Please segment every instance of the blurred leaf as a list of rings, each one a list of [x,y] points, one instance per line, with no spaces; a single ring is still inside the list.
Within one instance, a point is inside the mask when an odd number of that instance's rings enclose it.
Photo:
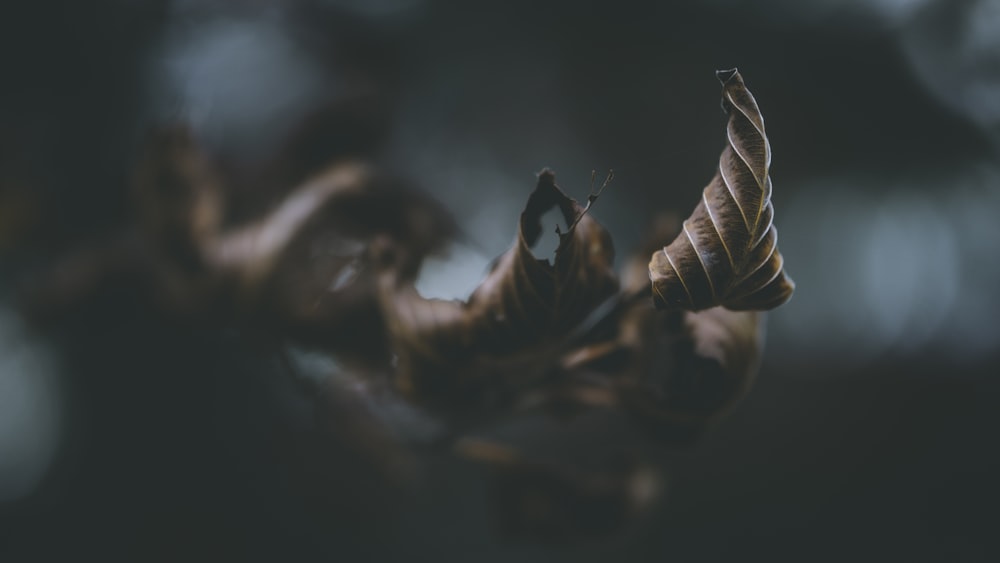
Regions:
[[[723,107],[729,115],[727,130],[728,144],[721,156],[717,173],[703,192],[703,197],[675,240],[666,247],[653,253],[648,268],[657,307],[699,310],[721,305],[732,310],[765,310],[773,308],[789,300],[795,286],[783,270],[783,259],[777,249],[769,172],[771,153],[761,114],[751,93],[747,90],[739,73],[735,70],[717,72],[723,87]]]
[[[260,218],[234,227],[226,226],[227,196],[236,197],[238,191],[226,191],[216,167],[198,146],[188,128],[178,127],[157,132],[152,138],[134,176],[134,223],[130,230],[103,244],[91,245],[63,260],[37,285],[32,297],[36,309],[47,315],[87,298],[111,277],[129,276],[141,284],[144,295],[169,315],[194,320],[209,318],[224,322],[253,322],[275,333],[364,356],[389,357],[384,345],[384,329],[374,290],[375,286],[368,245],[375,237],[388,242],[397,257],[396,276],[412,281],[424,256],[439,249],[458,229],[442,205],[405,183],[376,173],[364,160],[338,159],[293,189]]]
[[[343,162],[334,165],[306,182],[293,191],[264,217],[245,226],[218,233],[203,243],[202,252],[215,269],[235,276],[246,291],[261,286],[274,272],[277,262],[314,221],[345,198],[356,197],[366,191],[372,173],[360,162]],[[354,251],[355,256],[362,254]]]
[[[587,213],[608,181],[581,206],[560,190],[551,171],[542,171],[520,217],[515,240],[466,302],[424,299],[413,286],[424,258],[455,234],[456,224],[441,205],[404,182],[380,175],[365,157],[386,139],[380,106],[333,105],[304,124],[273,162],[279,198],[268,207],[239,204],[254,189],[228,190],[217,168],[183,127],[156,134],[135,175],[133,226],[105,244],[88,247],[67,262],[59,283],[46,285],[62,296],[51,303],[81,300],[117,275],[142,303],[152,302],[166,313],[200,326],[203,320],[264,331],[266,337],[323,347],[336,353],[331,382],[303,387],[315,399],[312,430],[289,429],[287,451],[300,457],[295,482],[335,504],[344,486],[315,487],[331,476],[378,486],[378,482],[404,484],[415,474],[417,458],[401,447],[408,434],[398,429],[431,417],[411,403],[431,407],[443,420],[430,420],[431,431],[411,432],[413,446],[454,445],[458,455],[488,465],[495,474],[500,524],[511,535],[545,540],[588,537],[616,531],[656,496],[660,476],[641,459],[650,455],[648,437],[636,431],[637,421],[670,445],[689,442],[740,399],[751,386],[760,359],[763,314],[753,311],[781,305],[793,290],[776,247],[769,175],[770,150],[758,107],[736,71],[721,72],[729,140],[716,174],[688,221],[661,220],[618,282],[610,234]],[[552,261],[535,256],[546,212],[557,209],[566,223]],[[323,445],[336,442],[356,462],[340,467],[341,456]]]

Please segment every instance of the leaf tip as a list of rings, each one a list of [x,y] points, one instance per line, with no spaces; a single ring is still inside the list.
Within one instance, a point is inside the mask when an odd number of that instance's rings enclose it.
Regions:
[[[734,67],[730,69],[718,70],[717,69],[716,74],[717,78],[723,86],[727,85],[732,81],[740,78],[740,74],[737,68]]]
[[[554,184],[555,174],[553,170],[545,166],[541,171],[537,173],[539,184],[543,183],[550,184]]]

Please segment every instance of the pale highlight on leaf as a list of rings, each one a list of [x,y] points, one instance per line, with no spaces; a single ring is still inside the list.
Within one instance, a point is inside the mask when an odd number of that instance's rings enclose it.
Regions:
[[[372,174],[363,163],[348,161],[333,166],[296,189],[268,214],[257,222],[221,235],[203,251],[211,262],[223,269],[238,271],[243,285],[252,286],[259,284],[274,271],[274,266],[297,236],[337,198],[349,193],[359,193],[365,190]]]
[[[716,73],[723,85],[723,107],[729,115],[727,130],[727,145],[720,158],[717,173],[703,192],[703,196],[692,215],[683,223],[682,232],[666,247],[654,253],[648,265],[655,304],[660,308],[698,310],[721,306],[734,310],[770,310],[788,301],[795,285],[783,270],[783,259],[777,248],[777,234],[773,223],[772,188],[769,174],[771,152],[762,117],[752,94],[747,90],[739,73],[735,69]]]

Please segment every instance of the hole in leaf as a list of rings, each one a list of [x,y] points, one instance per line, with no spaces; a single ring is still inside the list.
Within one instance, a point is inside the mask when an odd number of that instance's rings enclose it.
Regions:
[[[559,244],[559,237],[556,233],[556,228],[565,233],[568,228],[566,221],[558,207],[554,207],[542,215],[541,220],[542,228],[540,238],[532,248],[532,251],[537,258],[542,259],[548,259],[550,263],[554,260],[556,250]]]

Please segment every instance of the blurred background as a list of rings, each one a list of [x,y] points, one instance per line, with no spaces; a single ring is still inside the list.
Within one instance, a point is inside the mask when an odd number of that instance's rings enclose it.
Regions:
[[[1000,3],[996,0],[708,0],[703,2],[375,0],[102,0],[91,2],[6,2],[0,14],[0,561],[62,560],[83,555],[115,560],[762,561],[995,561],[1000,427],[1000,98]],[[153,319],[112,291],[49,330],[37,330],[20,315],[16,296],[32,272],[82,240],[99,239],[127,222],[129,177],[144,136],[155,123],[185,121],[238,187],[249,214],[269,197],[256,191],[295,126],[333,101],[370,93],[378,116],[379,163],[433,193],[455,216],[463,235],[449,255],[426,264],[418,284],[426,296],[464,298],[474,289],[491,260],[507,248],[536,172],[550,166],[567,193],[582,200],[589,191],[591,170],[615,169],[615,179],[592,212],[612,232],[621,263],[657,211],[690,212],[711,177],[725,139],[715,69],[738,67],[762,109],[773,151],[774,202],[780,246],[798,290],[791,302],[769,315],[766,354],[757,384],[735,411],[691,449],[665,453],[666,495],[646,518],[614,534],[564,545],[507,540],[492,525],[487,488],[470,468],[444,459],[430,464],[420,486],[403,494],[352,484],[370,477],[323,432],[304,431],[315,414],[272,375],[277,366],[229,333],[197,332]],[[339,468],[330,477],[310,471],[327,465]]]

